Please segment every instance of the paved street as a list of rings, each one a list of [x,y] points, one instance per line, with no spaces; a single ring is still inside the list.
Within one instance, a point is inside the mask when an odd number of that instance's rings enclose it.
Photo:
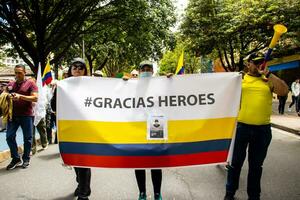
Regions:
[[[72,195],[76,186],[74,171],[63,167],[58,152],[58,145],[51,145],[46,151],[41,151],[32,158],[31,166],[27,169],[23,169],[19,168],[11,171],[6,171],[5,167],[8,163],[8,161],[0,163],[0,175],[1,185],[0,189],[1,199],[10,200],[15,200],[28,199],[33,200],[42,199],[61,200],[74,199]],[[262,181],[262,200],[293,200],[300,199],[300,161],[299,157],[300,151],[300,137],[273,128],[273,138],[268,157],[265,163]],[[173,200],[221,200],[224,194],[224,187],[226,174],[223,166],[202,166],[200,167],[194,167],[170,169],[163,170],[163,180],[162,191],[164,199]],[[133,170],[105,169],[92,169],[92,194],[90,199],[121,200],[137,199],[138,190],[136,184]],[[244,169],[242,173],[241,180],[240,189],[237,195],[239,200],[246,199],[246,175]],[[147,178],[148,196],[152,195],[152,186],[149,172]]]

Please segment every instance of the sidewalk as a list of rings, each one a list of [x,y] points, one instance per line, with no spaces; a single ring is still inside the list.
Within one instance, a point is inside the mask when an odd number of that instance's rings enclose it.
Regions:
[[[300,135],[300,118],[295,111],[295,104],[292,108],[292,110],[290,113],[288,110],[288,106],[290,103],[291,102],[286,102],[284,115],[279,115],[278,112],[278,102],[279,101],[275,100],[273,102],[273,109],[271,119],[271,123],[272,127],[276,128],[292,133],[299,135]]]

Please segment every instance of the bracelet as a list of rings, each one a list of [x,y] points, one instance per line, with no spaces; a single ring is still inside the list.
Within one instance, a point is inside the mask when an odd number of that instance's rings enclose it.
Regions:
[[[270,70],[265,76],[267,78],[269,78],[271,74]]]

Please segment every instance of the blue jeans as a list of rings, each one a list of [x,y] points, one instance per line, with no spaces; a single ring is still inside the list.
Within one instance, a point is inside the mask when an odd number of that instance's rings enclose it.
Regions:
[[[271,131],[271,125],[250,125],[242,123],[238,123],[237,128],[231,167],[229,168],[228,172],[226,188],[227,193],[230,193],[234,195],[239,185],[239,180],[241,169],[245,160],[247,147],[248,147],[248,161],[249,167],[247,183],[247,192],[250,199],[260,199],[261,187],[260,182],[262,174],[262,166],[267,154],[268,147],[271,141],[272,136]]]
[[[16,133],[20,125],[23,133],[24,146],[24,150],[23,157],[22,156],[23,161],[29,161],[30,159],[30,154],[32,142],[33,121],[33,117],[31,116],[14,116],[12,120],[8,122],[7,126],[7,130],[6,139],[11,152],[11,157],[14,159],[19,159],[20,157],[18,153],[18,147],[16,141]]]

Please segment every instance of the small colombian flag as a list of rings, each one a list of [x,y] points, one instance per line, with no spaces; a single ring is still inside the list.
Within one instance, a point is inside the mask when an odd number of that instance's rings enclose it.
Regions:
[[[178,75],[184,74],[184,52],[183,50],[179,58],[177,68],[175,74]]]
[[[49,60],[48,60],[44,70],[42,78],[42,82],[43,86],[46,85],[50,84],[52,80],[52,76],[50,64]]]

